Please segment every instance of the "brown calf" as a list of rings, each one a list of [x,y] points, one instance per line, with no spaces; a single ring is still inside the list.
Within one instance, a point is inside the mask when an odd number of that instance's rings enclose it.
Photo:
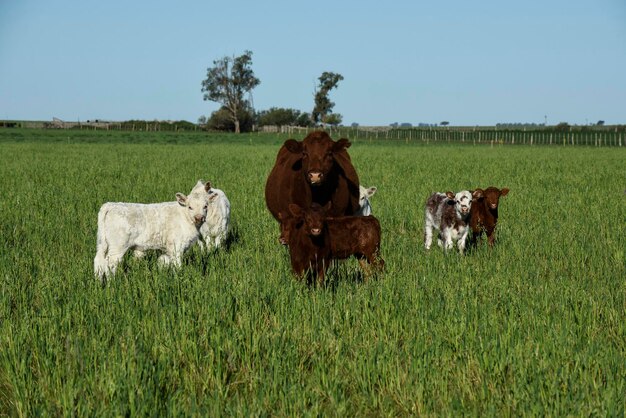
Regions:
[[[330,205],[329,203],[324,208],[314,203],[311,208],[306,210],[294,205],[289,206],[292,217],[286,217],[280,214],[281,221],[281,243],[289,245],[293,268],[297,275],[301,275],[294,265],[294,254],[296,259],[300,259],[302,250],[307,247],[303,235],[313,231],[312,225],[319,229],[319,221],[322,225],[319,241],[328,246],[329,258],[323,258],[322,269],[327,269],[330,259],[346,259],[352,256],[357,258],[366,276],[370,274],[370,266],[380,271],[384,266],[384,261],[380,256],[380,249],[381,229],[379,221],[374,216],[350,216],[330,218],[325,216]],[[322,283],[325,271],[321,272],[317,269],[318,279]],[[326,255],[325,251],[317,250],[316,259]]]
[[[498,213],[499,197],[508,195],[509,189],[507,188],[499,189],[495,187],[489,187],[484,189],[481,197],[473,202],[470,212],[470,225],[472,232],[470,243],[471,246],[476,246],[478,240],[483,233],[486,233],[489,246],[493,247],[495,240],[495,233],[498,217]]]

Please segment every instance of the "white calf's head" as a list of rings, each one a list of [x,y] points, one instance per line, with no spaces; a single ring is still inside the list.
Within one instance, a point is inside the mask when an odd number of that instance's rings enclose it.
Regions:
[[[211,187],[210,182],[203,183],[200,179],[187,197],[181,193],[176,193],[177,202],[183,207],[187,209],[185,212],[189,219],[197,226],[201,225],[205,221],[207,214],[207,210],[210,198],[210,193]]]
[[[359,188],[360,192],[359,201],[359,209],[356,215],[365,216],[371,215],[372,211],[371,204],[370,206],[369,198],[373,196],[378,189],[374,186],[367,188],[360,185]]]
[[[456,193],[456,195],[451,192],[446,192],[446,195],[449,199],[447,203],[451,205],[454,204],[456,212],[460,214],[461,216],[465,216],[469,214],[471,207],[473,196],[470,191],[464,190]]]

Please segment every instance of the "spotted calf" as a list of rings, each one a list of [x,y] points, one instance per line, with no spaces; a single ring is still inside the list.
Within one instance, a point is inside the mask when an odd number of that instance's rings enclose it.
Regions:
[[[438,245],[446,250],[451,249],[455,241],[461,254],[465,253],[464,252],[469,231],[469,226],[470,212],[473,199],[482,196],[482,190],[478,189],[472,192],[466,190],[456,193],[456,195],[449,191],[445,193],[434,193],[427,199],[425,210],[425,225],[424,244],[426,249],[429,250],[432,243],[433,229],[439,230],[438,239]]]

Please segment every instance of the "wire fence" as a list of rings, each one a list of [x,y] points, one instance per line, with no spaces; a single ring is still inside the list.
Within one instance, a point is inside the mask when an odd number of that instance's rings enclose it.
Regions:
[[[511,129],[495,127],[420,127],[404,128],[382,127],[330,127],[323,128],[335,139],[345,137],[354,140],[389,140],[409,142],[436,143],[455,143],[503,145],[550,145],[571,146],[616,147],[626,146],[626,126],[620,125],[597,127],[577,126],[559,130],[554,127],[542,127],[530,129]],[[0,127],[42,128],[55,129],[167,132],[205,132],[204,126],[182,121],[178,122],[144,121],[110,122],[93,121],[85,122],[65,122],[57,119],[51,122],[20,122],[0,121]],[[320,128],[291,126],[264,126],[257,129],[258,132],[286,134],[295,137],[303,137]]]
[[[355,140],[398,140],[407,142],[440,143],[496,144],[525,145],[545,145],[611,147],[621,147],[626,145],[626,131],[619,129],[604,128],[592,129],[571,129],[560,131],[550,128],[527,130],[488,128],[397,128],[375,127],[362,128],[342,127],[330,127],[326,129],[333,138],[345,137]],[[292,135],[303,136],[316,129],[308,128],[284,126],[275,131]]]

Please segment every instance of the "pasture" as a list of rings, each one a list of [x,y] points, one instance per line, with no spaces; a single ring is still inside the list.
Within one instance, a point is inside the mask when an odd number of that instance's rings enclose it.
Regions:
[[[306,286],[291,275],[287,250],[278,244],[279,227],[265,207],[263,195],[265,180],[285,135],[243,135],[15,130],[0,130],[0,416],[273,415],[426,415],[594,415],[623,416],[626,402],[626,148],[458,145],[399,141],[356,140],[349,151],[363,185],[379,187],[371,205],[382,226],[382,253],[386,273],[378,280],[361,281],[356,260],[348,260],[329,270],[325,288]],[[180,271],[159,270],[154,254],[137,261],[128,256],[118,275],[104,289],[93,277],[97,210],[106,201],[150,202],[173,201],[175,192],[188,193],[198,179],[209,180],[228,195],[232,205],[233,238],[228,249],[203,257],[196,246],[185,255]],[[491,252],[484,246],[464,257],[455,252],[445,255],[436,245],[427,253],[423,246],[424,201],[431,192],[491,186],[511,188],[510,194],[501,199],[497,245]]]

